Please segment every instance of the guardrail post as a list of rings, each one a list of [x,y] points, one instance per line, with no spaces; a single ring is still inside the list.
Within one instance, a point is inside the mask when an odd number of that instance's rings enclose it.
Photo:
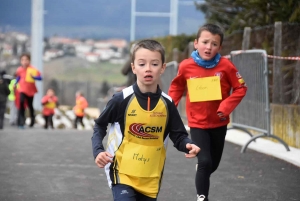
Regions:
[[[283,100],[283,90],[284,82],[283,84],[282,65],[282,60],[273,58],[273,76],[272,99],[272,103],[284,103]],[[282,23],[280,22],[275,22],[274,41],[274,56],[281,56],[282,46]]]
[[[244,30],[243,39],[242,46],[242,50],[246,50],[249,49],[250,45],[250,44],[251,28],[249,27],[245,27]]]

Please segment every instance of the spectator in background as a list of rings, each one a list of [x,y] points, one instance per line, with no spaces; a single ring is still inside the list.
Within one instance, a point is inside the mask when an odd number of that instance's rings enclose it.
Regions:
[[[83,119],[85,112],[84,114],[84,110],[88,107],[88,103],[84,96],[83,96],[82,92],[78,91],[76,93],[76,104],[73,108],[73,110],[76,116],[74,123],[74,128],[77,129],[77,123],[79,122],[84,129]]]
[[[13,78],[13,76],[12,76],[8,74],[7,74],[5,70],[2,70],[0,73],[1,76],[4,82],[5,82],[8,86]]]
[[[35,122],[35,118],[33,105],[33,101],[34,95],[37,91],[37,89],[35,83],[36,80],[42,80],[42,78],[40,72],[30,64],[30,60],[31,60],[30,54],[22,54],[20,58],[21,60],[21,66],[16,70],[17,82],[15,83],[19,83],[20,89],[19,87],[20,97],[20,108],[18,114],[18,125],[20,129],[24,128],[25,120],[25,102],[26,100],[30,113],[31,121],[29,127],[33,127],[33,126]]]
[[[130,56],[126,62],[123,66],[121,70],[122,74],[128,77],[127,78],[126,86],[130,86],[135,83],[137,79],[135,74],[132,72],[131,63],[131,55],[132,55],[135,44],[134,42],[131,46],[130,52]]]
[[[17,111],[17,126],[18,124],[18,116],[20,108],[20,90],[19,92],[20,88],[20,87],[18,83],[16,83],[14,87],[15,101],[14,101]],[[27,109],[28,105],[26,99],[24,102],[24,109]]]
[[[3,129],[4,123],[4,116],[6,107],[7,97],[9,95],[9,91],[10,92],[7,84],[3,78],[3,76],[4,75],[0,74],[0,129]]]
[[[15,102],[16,97],[15,94],[15,86],[18,87],[14,84],[16,84],[16,80],[15,75],[17,74],[14,74],[14,78],[10,81],[9,86],[10,93],[8,97],[9,101],[10,113],[10,117],[9,121],[10,125],[16,125],[17,117],[17,110],[18,112]]]
[[[43,108],[42,112],[45,122],[44,128],[47,129],[48,129],[48,125],[50,124],[50,126],[53,130],[54,129],[53,122],[53,116],[55,112],[54,110],[58,105],[58,99],[55,95],[55,93],[53,89],[48,89],[46,95],[43,97],[41,103],[42,101]]]

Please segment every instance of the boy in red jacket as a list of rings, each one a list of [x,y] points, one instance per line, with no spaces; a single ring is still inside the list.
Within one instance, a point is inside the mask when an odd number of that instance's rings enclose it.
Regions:
[[[53,130],[54,129],[53,122],[53,116],[55,112],[54,110],[58,105],[58,98],[56,97],[54,92],[53,89],[48,89],[46,94],[42,99],[43,110],[42,113],[45,120],[45,123],[44,128],[47,129],[48,129],[48,125],[50,122],[50,126]]]
[[[191,58],[185,60],[180,64],[177,75],[173,80],[169,89],[169,94],[177,106],[179,102],[186,88],[187,88],[186,103],[186,111],[192,140],[202,149],[197,156],[198,162],[195,183],[196,183],[197,195],[198,201],[208,200],[210,176],[217,168],[220,162],[223,150],[226,132],[230,114],[240,102],[245,95],[247,90],[246,84],[234,65],[227,58],[222,58],[219,53],[223,39],[223,33],[219,26],[211,24],[206,24],[200,28],[197,34],[197,38],[194,42],[194,46],[196,50],[191,53]]]

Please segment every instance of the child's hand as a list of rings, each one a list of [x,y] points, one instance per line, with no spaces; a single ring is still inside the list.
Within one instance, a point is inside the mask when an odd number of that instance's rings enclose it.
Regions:
[[[222,112],[218,112],[217,114],[219,117],[221,121],[225,121],[227,119],[223,113]]]
[[[218,112],[217,115],[221,118],[225,117],[223,113],[222,112]]]
[[[194,144],[187,143],[186,146],[186,147],[189,151],[190,149],[189,154],[185,154],[186,158],[191,158],[196,157],[198,153],[200,150],[200,148]]]
[[[98,154],[95,160],[96,165],[100,168],[104,168],[104,167],[106,164],[114,162],[112,160],[113,156],[110,153],[106,152],[102,152]]]

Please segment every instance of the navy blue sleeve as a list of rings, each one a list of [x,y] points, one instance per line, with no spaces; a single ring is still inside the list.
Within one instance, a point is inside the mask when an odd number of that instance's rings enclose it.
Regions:
[[[15,85],[19,82],[20,78],[20,77],[19,75],[16,79],[16,81]]]
[[[35,80],[42,80],[42,77],[40,76],[33,76],[31,77]]]
[[[105,108],[101,113],[99,117],[95,120],[95,123],[93,131],[93,135],[91,139],[92,143],[93,155],[95,159],[99,153],[105,151],[105,149],[102,142],[107,132],[107,128],[108,124],[113,123],[114,123],[117,117],[119,105],[120,103],[118,96],[114,96],[107,104]]]
[[[195,144],[192,140],[188,138],[188,134],[183,123],[181,118],[175,105],[174,106],[174,102],[171,102],[169,105],[169,119],[168,126],[169,132],[170,130],[169,136],[177,150],[187,153],[189,153],[189,150],[185,148],[187,143],[194,144]]]

